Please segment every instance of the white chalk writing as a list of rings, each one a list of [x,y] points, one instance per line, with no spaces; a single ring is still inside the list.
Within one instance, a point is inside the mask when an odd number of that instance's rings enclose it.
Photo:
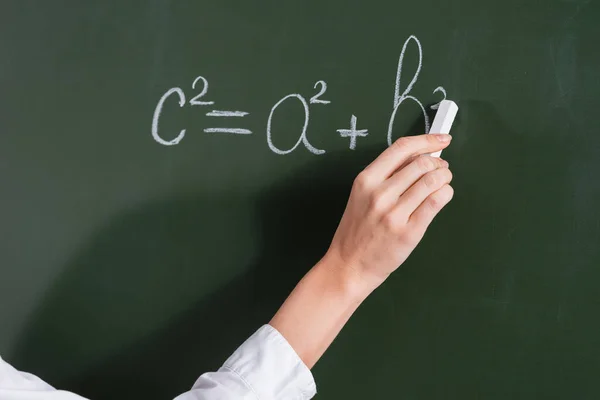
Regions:
[[[354,115],[352,115],[350,125],[350,129],[338,129],[337,131],[341,137],[350,138],[349,147],[353,151],[356,147],[356,141],[357,137],[365,137],[369,134],[367,129],[358,130],[356,129],[357,125],[357,117]]]
[[[311,109],[316,105],[329,105],[331,101],[322,98],[329,88],[324,80],[318,80],[313,87],[317,92],[307,101],[303,94],[295,93],[286,95],[276,102],[271,109],[267,119],[266,128],[267,145],[272,152],[279,155],[286,155],[297,149],[301,144],[311,153],[317,155],[325,154],[326,150],[317,148],[309,141],[308,136]],[[429,117],[423,104],[412,92],[417,82],[423,66],[423,47],[416,36],[412,35],[403,44],[400,53],[396,70],[393,104],[387,127],[387,144],[391,145],[393,141],[393,127],[401,105],[407,101],[417,104],[422,111],[424,126],[424,133],[428,133],[430,129]],[[274,135],[274,117],[279,106],[291,99],[297,100],[300,104],[304,119],[298,138],[294,145],[286,149],[282,149],[275,144]],[[170,146],[179,144],[186,134],[186,129],[181,129],[178,135],[171,139],[159,132],[159,123],[165,102],[172,96],[176,94],[180,109],[186,105],[186,97],[184,91],[179,87],[173,87],[165,92],[159,100],[154,112],[152,120],[152,138],[161,145]],[[206,100],[209,86],[208,80],[202,76],[197,76],[192,83],[192,90],[200,90],[197,94],[189,100],[188,105],[193,106],[203,106],[214,105],[214,101]],[[341,138],[349,138],[349,149],[354,150],[357,145],[357,139],[368,136],[368,129],[357,129],[357,117],[352,114],[349,129],[336,129]],[[402,84],[404,61],[412,42],[416,47],[418,58],[416,71],[404,89]],[[216,118],[221,121],[239,121],[244,120],[251,114],[246,111],[214,109],[205,112],[205,117]],[[232,127],[216,126],[202,129],[204,133],[217,134],[251,135],[253,131],[245,127]],[[439,86],[433,90],[433,94],[439,93],[443,96],[443,100],[447,99],[447,93],[443,86]],[[430,106],[431,110],[438,110],[440,102]],[[284,130],[280,127],[278,132],[290,132],[290,127]]]

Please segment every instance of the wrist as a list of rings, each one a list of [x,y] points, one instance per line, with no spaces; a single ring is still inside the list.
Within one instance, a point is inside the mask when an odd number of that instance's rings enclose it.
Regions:
[[[328,252],[317,265],[316,268],[324,269],[332,278],[332,280],[339,290],[356,301],[361,302],[373,292],[383,281],[369,279],[362,274],[354,267],[343,260],[332,252]]]
[[[330,252],[321,259],[301,280],[271,320],[270,324],[285,338],[306,365],[311,368],[321,356],[351,316],[376,286],[363,279],[352,268],[348,268],[342,260]]]

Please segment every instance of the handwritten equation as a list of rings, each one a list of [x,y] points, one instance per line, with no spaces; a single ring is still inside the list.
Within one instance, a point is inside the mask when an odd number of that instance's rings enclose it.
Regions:
[[[300,94],[295,93],[284,96],[272,107],[268,116],[266,127],[266,139],[270,150],[279,155],[289,154],[302,145],[310,152],[317,155],[324,154],[326,150],[313,147],[308,138],[308,131],[311,107],[321,107],[329,105],[331,101],[325,99],[327,88],[327,82],[320,80],[315,83],[314,88],[318,92],[308,100]],[[213,109],[214,102],[206,99],[209,87],[207,79],[199,75],[192,83],[192,90],[200,91],[188,101],[183,89],[179,87],[174,87],[166,91],[160,99],[154,111],[152,122],[152,138],[161,145],[170,146],[179,144],[186,134],[186,129],[182,129],[176,137],[168,139],[168,134],[159,131],[159,123],[165,102],[175,95],[181,108],[186,106],[195,107],[204,107],[209,109],[205,115],[215,119],[217,126],[203,129],[204,133],[213,134],[251,135],[255,134],[249,129],[237,127],[238,123],[251,114],[246,111]],[[421,43],[416,36],[412,35],[405,41],[400,54],[397,69],[395,84],[393,105],[389,121],[387,133],[387,144],[392,145],[392,130],[397,113],[401,104],[407,100],[413,101],[421,108],[424,119],[425,134],[429,132],[430,127],[429,118],[422,102],[411,94],[412,90],[418,79],[421,70],[423,54]],[[304,122],[297,141],[291,148],[282,149],[273,144],[273,118],[279,106],[285,102],[297,100],[301,106],[304,117]],[[406,50],[412,40],[418,48],[418,66],[412,80],[401,93],[402,69]],[[349,128],[337,129],[337,133],[342,137],[349,139],[349,149],[355,150],[359,138],[366,137],[369,133],[367,129],[359,129],[356,115],[351,115]],[[444,101],[447,96],[445,89],[440,85],[432,93],[441,93]],[[434,110],[438,108],[439,103],[430,107]]]

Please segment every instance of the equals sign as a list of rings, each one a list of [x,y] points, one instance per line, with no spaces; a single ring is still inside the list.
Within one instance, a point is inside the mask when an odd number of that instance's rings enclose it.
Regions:
[[[206,116],[213,117],[244,117],[250,113],[247,112],[239,111],[217,110],[213,110],[207,113]],[[252,134],[251,130],[239,128],[223,128],[220,127],[216,128],[205,128],[204,131],[206,133],[220,133],[243,134]]]

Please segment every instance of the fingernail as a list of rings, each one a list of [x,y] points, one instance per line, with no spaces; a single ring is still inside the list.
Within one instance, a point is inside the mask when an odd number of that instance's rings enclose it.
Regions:
[[[451,138],[452,139],[451,135],[447,134],[436,134],[437,139],[441,142],[445,143],[450,142]]]
[[[442,162],[445,167],[447,168],[449,167],[449,163],[445,160],[441,159]]]

